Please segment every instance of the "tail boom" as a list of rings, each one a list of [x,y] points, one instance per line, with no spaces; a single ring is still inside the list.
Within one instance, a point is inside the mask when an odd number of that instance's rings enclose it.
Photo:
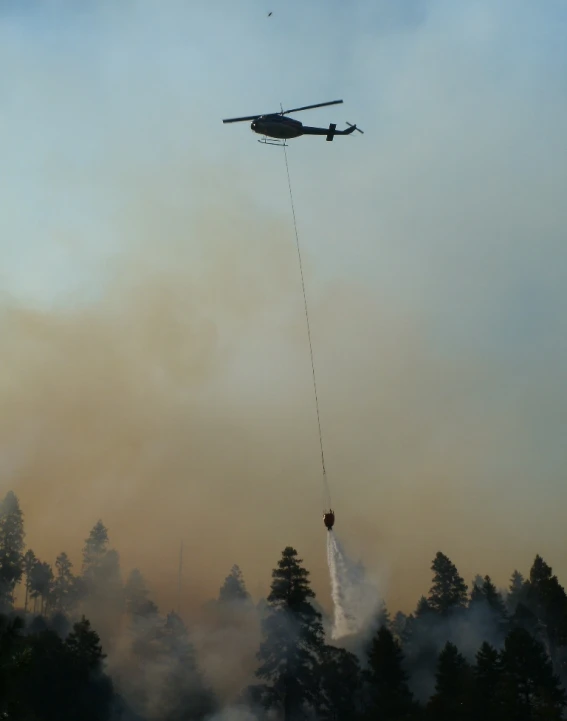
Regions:
[[[302,126],[302,134],[309,135],[325,135],[327,141],[332,141],[335,135],[349,135],[357,130],[361,131],[355,126],[351,126],[347,129],[343,130],[336,130],[336,124],[331,123],[328,128],[313,127],[307,126]]]

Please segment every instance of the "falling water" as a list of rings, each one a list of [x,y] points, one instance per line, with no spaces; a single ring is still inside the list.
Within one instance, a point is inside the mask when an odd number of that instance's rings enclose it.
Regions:
[[[345,553],[334,531],[328,531],[327,536],[327,555],[331,584],[331,591],[334,608],[334,621],[332,633],[332,638],[337,639],[347,635],[358,633],[368,626],[380,606],[381,602],[377,588],[366,578],[366,574],[362,564],[353,562]]]

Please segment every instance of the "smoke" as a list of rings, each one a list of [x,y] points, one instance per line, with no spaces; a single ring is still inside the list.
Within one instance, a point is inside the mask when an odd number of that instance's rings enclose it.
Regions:
[[[345,105],[305,114],[306,123],[358,121],[366,135],[326,143],[300,137],[288,150],[305,269],[329,485],[352,551],[373,571],[377,546],[391,561],[388,606],[408,609],[427,583],[430,560],[439,547],[447,547],[466,576],[479,568],[502,581],[538,539],[542,552],[561,573],[565,452],[562,425],[565,402],[565,280],[565,168],[562,155],[566,110],[557,29],[545,4],[416,2],[402,12],[395,3],[362,0],[357,6],[289,3],[268,20],[254,2],[170,3],[165,11],[146,0],[137,3],[87,2],[84,9],[64,0],[3,15],[0,59],[7,68],[0,137],[2,159],[0,409],[0,488],[16,490],[25,509],[28,544],[46,561],[65,549],[77,565],[83,540],[99,517],[104,520],[125,570],[139,565],[151,581],[160,607],[176,604],[178,541],[195,550],[185,565],[182,612],[197,611],[231,563],[239,562],[257,598],[264,592],[280,552],[289,542],[301,550],[320,598],[326,602],[329,570],[319,550],[320,466],[302,296],[282,156],[257,143],[246,125],[222,126],[221,118],[345,96]],[[289,57],[275,84],[272,67],[258,58]]]
[[[327,555],[331,585],[331,591],[334,608],[334,619],[332,631],[332,638],[336,640],[349,635],[360,634],[369,629],[381,605],[382,601],[378,588],[368,577],[363,565],[355,562],[347,556],[342,545],[334,532],[330,530],[327,534]]]

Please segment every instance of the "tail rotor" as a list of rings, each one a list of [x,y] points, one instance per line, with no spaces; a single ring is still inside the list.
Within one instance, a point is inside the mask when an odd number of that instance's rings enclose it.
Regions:
[[[362,134],[364,134],[364,131],[363,131],[355,125],[352,124],[347,121],[346,123],[349,127],[354,128],[354,129]]]

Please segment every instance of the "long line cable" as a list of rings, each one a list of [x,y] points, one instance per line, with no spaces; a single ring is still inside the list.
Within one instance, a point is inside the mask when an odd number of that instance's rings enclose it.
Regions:
[[[314,393],[318,427],[320,449],[323,479],[327,502],[330,507],[331,504],[330,493],[327,480],[321,424],[314,359],[306,291],[298,230],[292,190],[286,146],[284,145],[284,153],[289,192],[292,212],[296,244],[298,256],[301,279],[303,294],[305,315],[309,345],[312,373]]]

